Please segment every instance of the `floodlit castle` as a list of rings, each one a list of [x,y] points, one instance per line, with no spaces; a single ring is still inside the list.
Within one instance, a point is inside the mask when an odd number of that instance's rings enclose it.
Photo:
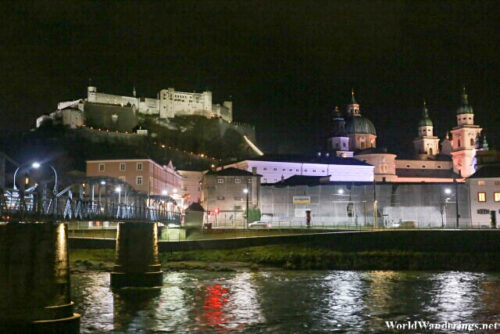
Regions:
[[[163,89],[157,94],[157,98],[137,97],[135,86],[132,92],[132,96],[124,96],[98,92],[96,86],[87,86],[87,97],[77,100],[60,102],[55,112],[37,117],[36,126],[40,127],[44,122],[50,120],[58,122],[71,128],[77,128],[85,124],[92,124],[98,127],[121,131],[132,131],[138,124],[138,114],[158,116],[159,120],[167,120],[179,116],[200,116],[208,118],[218,118],[231,124],[233,120],[233,108],[232,101],[225,101],[221,104],[212,104],[212,92],[206,91],[201,93],[177,91],[173,88]]]
[[[476,169],[476,150],[485,150],[488,146],[484,136],[482,145],[480,141],[481,127],[474,124],[474,112],[468,101],[468,97],[464,88],[461,97],[461,103],[456,112],[457,116],[457,125],[451,131],[451,140],[448,133],[440,146],[440,139],[434,135],[434,128],[425,101],[422,111],[422,116],[418,125],[417,136],[413,141],[415,153],[411,159],[399,158],[394,154],[376,148],[376,130],[372,122],[361,115],[359,103],[355,99],[353,91],[351,100],[348,106],[344,117],[340,112],[337,106],[334,111],[332,126],[328,143],[328,150],[339,157],[352,157],[375,166],[375,180],[389,182],[450,182],[456,179],[462,179],[473,174]]]
[[[207,118],[219,117],[228,122],[232,122],[232,101],[225,101],[221,104],[212,104],[212,92],[206,91],[199,93],[194,93],[177,91],[173,88],[161,89],[156,98],[137,97],[135,87],[131,96],[122,96],[98,92],[96,86],[89,86],[87,90],[87,97],[86,101],[90,103],[95,103],[125,106],[127,105],[132,106],[140,113],[148,115],[157,115],[162,119],[172,118],[176,116],[195,115],[203,116]]]

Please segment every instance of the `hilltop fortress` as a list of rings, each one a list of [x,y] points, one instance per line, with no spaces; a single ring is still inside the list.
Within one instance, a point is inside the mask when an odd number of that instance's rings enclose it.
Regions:
[[[157,94],[157,98],[136,97],[136,91],[134,87],[132,96],[123,96],[97,92],[96,86],[89,86],[87,90],[87,102],[125,106],[134,106],[139,113],[150,115],[157,115],[160,119],[174,118],[175,116],[196,115],[203,116],[207,118],[211,118],[218,117],[230,123],[232,122],[232,101],[225,101],[221,104],[212,104],[212,91],[205,91],[201,93],[194,93],[177,91],[173,88],[163,89]]]

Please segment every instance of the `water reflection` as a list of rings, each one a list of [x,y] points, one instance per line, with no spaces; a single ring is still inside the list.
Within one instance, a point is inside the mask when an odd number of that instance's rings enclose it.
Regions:
[[[438,321],[458,321],[464,318],[471,318],[480,301],[479,291],[481,287],[481,282],[484,278],[484,274],[479,273],[461,272],[447,272],[435,275],[431,278],[434,284],[433,290],[433,297],[429,307],[436,313]]]
[[[500,282],[500,274],[490,274],[455,272],[415,272],[381,271],[360,272],[352,271],[277,271],[253,273],[247,272],[230,273],[221,272],[188,271],[186,272],[165,272],[163,286],[160,291],[135,289],[112,292],[109,288],[109,273],[90,272],[73,275],[73,296],[78,309],[82,314],[82,333],[111,332],[118,333],[141,332],[190,332],[299,333],[340,331],[353,332],[384,331],[386,320],[425,320],[433,322],[450,321],[474,322],[481,321],[498,321]]]

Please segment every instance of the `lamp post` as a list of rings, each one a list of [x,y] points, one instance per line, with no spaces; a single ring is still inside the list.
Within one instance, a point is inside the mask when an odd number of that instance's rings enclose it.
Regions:
[[[119,218],[120,214],[121,195],[121,188],[122,187],[118,186],[115,188],[115,192],[118,193],[118,197],[117,210],[117,218]]]
[[[244,194],[246,194],[246,227],[248,230],[249,214],[249,190],[248,188],[244,188],[243,191]]]
[[[459,226],[459,222],[460,218],[458,200],[459,200],[458,195],[458,184],[456,178],[453,179],[453,180],[455,187],[455,201],[456,219],[456,227],[458,230]]]
[[[48,164],[48,165],[54,173],[54,185],[53,189],[54,201],[54,215],[58,214],[57,213],[57,191],[58,175],[56,170],[52,165]],[[18,173],[21,169],[26,167],[29,163],[27,163],[20,165],[15,171],[13,177],[13,190],[17,190],[16,182],[16,178]],[[36,161],[32,162],[30,168],[37,169],[39,169],[42,165],[42,164]]]

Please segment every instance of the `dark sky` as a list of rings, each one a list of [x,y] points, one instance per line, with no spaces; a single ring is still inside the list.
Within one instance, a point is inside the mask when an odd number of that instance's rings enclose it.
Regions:
[[[139,95],[153,97],[162,88],[172,87],[185,91],[211,89],[216,103],[231,95],[234,100],[234,120],[253,123],[256,127],[259,142],[266,151],[287,152],[314,149],[323,140],[334,105],[344,108],[353,86],[363,114],[374,122],[379,135],[378,144],[394,152],[406,151],[415,135],[423,98],[427,101],[437,134],[441,137],[455,122],[455,114],[462,85],[466,86],[479,123],[493,143],[500,144],[500,122],[498,108],[500,101],[499,59],[500,55],[500,3],[496,1],[447,2],[431,1],[169,1],[91,1],[79,2],[46,0],[4,3],[0,24],[0,106],[2,131],[32,128],[37,115],[54,110],[58,101],[85,97],[89,76],[100,91],[130,95],[134,82]]]

